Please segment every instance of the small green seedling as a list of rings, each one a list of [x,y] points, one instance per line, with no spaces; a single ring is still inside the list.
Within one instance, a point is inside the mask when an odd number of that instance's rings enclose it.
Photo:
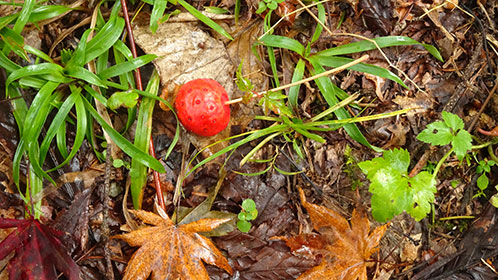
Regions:
[[[442,146],[450,144],[458,159],[462,160],[467,153],[472,147],[472,139],[471,134],[464,129],[464,123],[462,119],[456,115],[448,112],[443,111],[442,114],[443,121],[438,121],[428,124],[426,128],[417,137],[417,139],[435,146]]]
[[[496,165],[496,162],[492,160],[480,160],[478,165],[476,169],[476,174],[481,174],[477,180],[477,186],[479,190],[473,197],[473,198],[477,198],[483,196],[485,197],[484,191],[488,188],[489,182],[489,178],[488,180],[487,174],[489,174],[492,166]]]
[[[279,4],[285,1],[283,0],[263,0],[258,3],[258,9],[256,10],[256,14],[261,14],[267,10],[268,9],[272,11],[276,9],[277,9],[278,5]]]
[[[251,199],[245,199],[242,203],[242,209],[240,213],[238,215],[237,228],[242,232],[247,233],[251,229],[252,225],[250,221],[256,219],[258,213],[255,202]]]

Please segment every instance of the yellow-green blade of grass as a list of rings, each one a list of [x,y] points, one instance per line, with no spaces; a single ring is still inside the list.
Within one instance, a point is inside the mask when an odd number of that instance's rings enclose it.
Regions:
[[[214,21],[203,14],[194,7],[189,4],[183,0],[178,0],[178,3],[182,6],[190,13],[195,17],[214,30],[220,34],[231,40],[233,40],[233,38],[230,34]]]
[[[248,135],[248,136],[224,148],[203,160],[190,169],[188,173],[184,176],[186,177],[196,170],[196,169],[218,157],[239,147],[244,144],[272,133],[284,131],[289,127],[285,124],[281,124],[272,126],[259,130],[247,132],[238,135],[232,136],[220,141],[214,143],[206,147],[207,148],[216,144],[223,141],[228,141],[232,139],[242,137]],[[195,156],[199,155],[203,151],[201,151]],[[193,161],[196,157],[194,157],[189,164]]]
[[[364,63],[360,63],[347,68],[348,69],[374,75],[380,77],[388,79],[393,81],[408,89],[407,85],[401,80],[398,76],[387,69],[377,66],[369,64]],[[318,55],[312,57],[323,66],[332,67],[336,68],[348,63],[354,61],[354,59],[343,57],[333,56],[328,56]]]
[[[331,107],[335,105],[339,102],[337,95],[341,93],[339,88],[334,84],[332,82],[329,77],[322,77],[315,80],[315,82],[320,90],[322,95],[326,101]],[[355,124],[348,124],[343,127],[353,140],[354,140],[376,151],[381,151],[380,149],[371,145],[358,128]],[[343,108],[339,108],[333,112],[339,120],[351,118],[351,115]],[[325,69],[319,63],[312,59],[310,59],[314,71],[314,75],[325,72]],[[346,94],[345,99],[349,96]]]
[[[152,115],[155,103],[154,99],[146,97],[143,97],[138,113],[137,124],[135,133],[134,146],[141,151],[148,154],[149,152],[149,144],[152,128]],[[132,157],[130,173],[130,180],[131,184],[130,187],[133,204],[135,209],[141,209],[143,194],[143,189],[147,181],[147,167],[142,163]],[[147,86],[146,91],[152,94],[157,94],[159,90],[160,78],[155,70]]]
[[[116,145],[133,159],[135,159],[147,166],[161,173],[165,173],[165,169],[159,161],[148,154],[143,152],[138,149],[118,132],[109,125],[98,113],[95,109],[86,98],[83,98],[84,103],[87,111],[102,127],[109,135]]]

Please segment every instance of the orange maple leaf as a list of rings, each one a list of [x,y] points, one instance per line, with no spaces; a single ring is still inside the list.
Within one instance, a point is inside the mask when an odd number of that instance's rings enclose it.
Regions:
[[[314,229],[321,234],[304,234],[288,238],[284,237],[279,239],[284,240],[294,254],[318,255],[322,255],[322,260],[319,265],[301,274],[298,280],[324,279],[363,280],[367,280],[367,262],[372,254],[377,251],[377,247],[387,228],[387,224],[377,227],[370,233],[370,224],[365,212],[361,209],[354,210],[352,215],[351,224],[343,217],[338,213],[328,208],[307,202],[303,191],[299,189],[301,201],[309,214]]]
[[[202,261],[214,265],[232,274],[232,270],[227,260],[211,241],[197,232],[208,232],[228,221],[230,219],[202,219],[188,224],[176,225],[168,218],[164,218],[153,213],[141,210],[131,212],[145,223],[153,225],[143,227],[129,233],[114,236],[114,238],[122,239],[132,246],[141,246],[131,258],[125,271],[124,279],[131,279],[135,280],[146,279],[152,274],[151,280],[162,279],[184,279],[193,280],[210,279]]]

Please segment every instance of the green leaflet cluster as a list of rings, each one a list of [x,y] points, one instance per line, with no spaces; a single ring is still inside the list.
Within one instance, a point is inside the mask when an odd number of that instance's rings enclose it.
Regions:
[[[375,158],[371,160],[362,162],[358,164],[361,169],[366,175],[371,182],[369,190],[372,194],[371,203],[373,217],[380,222],[384,222],[405,211],[417,220],[423,219],[431,209],[431,204],[434,200],[434,194],[436,191],[435,180],[429,172],[424,171],[419,173],[413,177],[408,177],[408,169],[410,162],[410,155],[408,151],[403,149],[395,149],[393,150],[385,151],[382,158]]]

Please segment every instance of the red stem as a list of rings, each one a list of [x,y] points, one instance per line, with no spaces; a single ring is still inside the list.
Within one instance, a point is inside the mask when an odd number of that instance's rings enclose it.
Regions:
[[[134,58],[137,58],[137,53],[133,33],[129,19],[127,6],[125,0],[120,0],[122,5],[123,15],[125,22],[131,51]],[[156,194],[159,206],[166,211],[162,192],[160,180],[158,171],[152,170],[154,179],[154,185],[156,190]],[[137,68],[134,73],[136,84],[137,89],[143,91],[141,76],[140,72],[140,68]],[[151,135],[149,143],[149,152],[152,157],[156,158],[153,140]]]

